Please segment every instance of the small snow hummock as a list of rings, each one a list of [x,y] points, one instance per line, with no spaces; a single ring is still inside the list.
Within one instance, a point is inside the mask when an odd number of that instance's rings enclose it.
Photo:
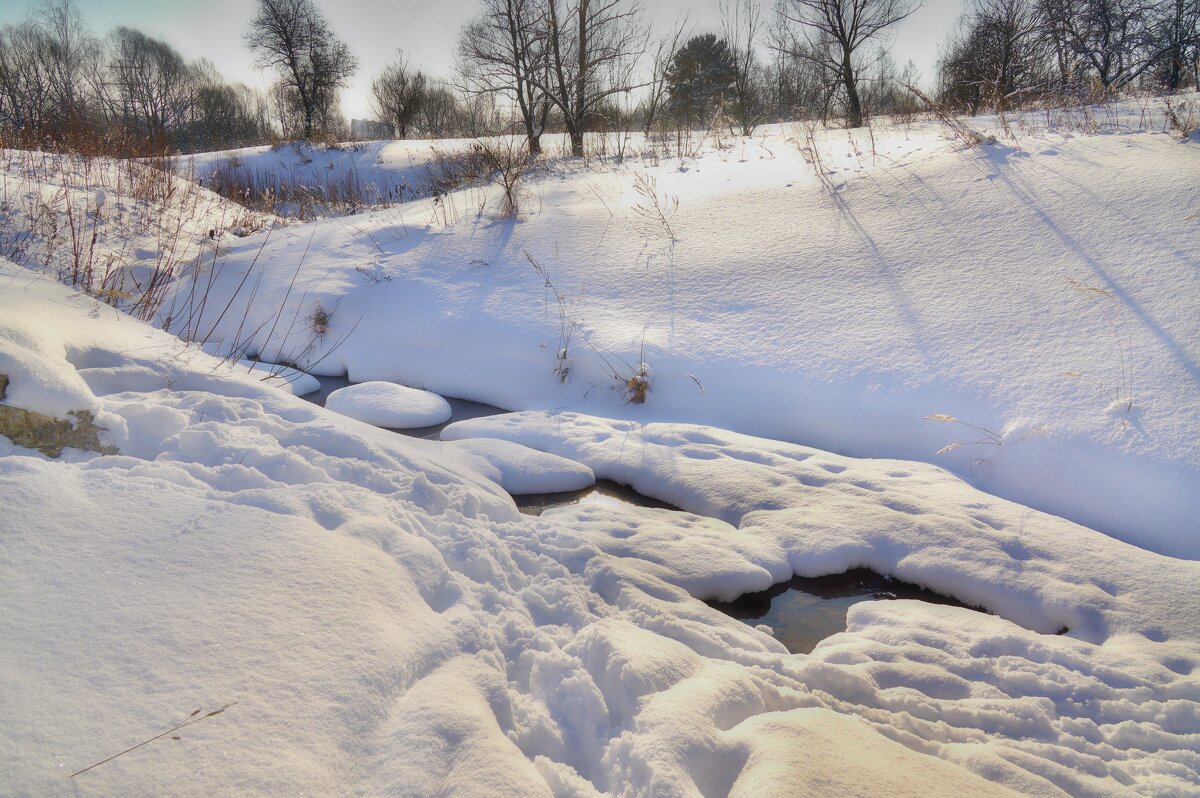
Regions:
[[[590,467],[579,462],[506,441],[494,439],[475,439],[444,443],[443,447],[463,454],[467,465],[498,484],[511,495],[572,492],[585,489],[595,484],[595,477]]]
[[[328,397],[325,405],[327,409],[372,425],[395,429],[410,429],[437,425],[450,421],[452,410],[446,400],[437,394],[384,381],[371,381],[348,386],[332,392]]]

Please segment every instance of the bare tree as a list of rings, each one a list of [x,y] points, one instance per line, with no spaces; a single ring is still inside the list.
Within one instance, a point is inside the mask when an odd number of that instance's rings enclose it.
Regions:
[[[407,137],[410,127],[417,118],[427,94],[427,77],[420,71],[410,69],[405,59],[401,57],[386,67],[379,77],[372,81],[371,91],[373,108],[378,120],[392,125],[396,136],[402,139]]]
[[[191,150],[222,150],[258,144],[268,140],[271,132],[269,102],[262,93],[243,84],[227,84],[211,62],[203,59],[192,66],[196,85],[192,121],[187,130],[183,144]]]
[[[442,137],[459,133],[463,128],[462,116],[463,112],[459,98],[452,88],[442,81],[433,81],[426,90],[425,97],[418,110],[418,127],[430,138]]]
[[[545,127],[550,110],[550,101],[543,86],[548,82],[548,66],[545,29],[546,9],[540,0],[484,0],[482,11],[462,29],[458,42],[459,71],[463,81],[463,89],[469,93],[507,96],[517,107],[525,132],[530,156],[540,154],[540,137]]]
[[[1190,73],[1196,90],[1200,92],[1200,0],[1162,0],[1160,16],[1155,25],[1155,39],[1163,50],[1155,71],[1157,83],[1166,89],[1173,91],[1182,88]]]
[[[735,75],[730,108],[733,118],[739,125],[744,136],[750,136],[763,114],[757,76],[758,67],[756,53],[757,43],[760,35],[762,14],[760,0],[721,0],[720,7],[724,36],[729,45],[735,66]]]
[[[835,71],[828,66],[829,60],[809,53],[810,45],[790,26],[776,26],[771,28],[767,36],[767,46],[775,55],[767,66],[763,87],[766,98],[763,103],[772,110],[778,119],[828,119],[834,95],[840,82]]]
[[[1095,76],[1106,91],[1117,91],[1134,81],[1171,49],[1171,42],[1155,41],[1154,22],[1159,15],[1155,0],[1045,0],[1044,9],[1054,35],[1060,39],[1067,51],[1077,56],[1095,72]]]
[[[0,29],[0,129],[7,130],[26,139],[26,146],[34,146],[39,138],[50,129],[52,110],[52,72],[53,44],[49,34],[32,20]]]
[[[848,127],[855,128],[863,125],[863,109],[859,90],[862,50],[870,43],[877,41],[886,30],[907,17],[920,6],[909,0],[781,0],[778,8],[784,25],[798,24],[801,32],[795,44],[804,44],[793,51],[795,57],[817,61],[837,76],[845,93]]]
[[[113,32],[109,68],[118,117],[125,128],[145,140],[163,145],[190,122],[194,108],[197,84],[195,70],[187,65],[181,55],[166,43],[149,37],[138,31],[120,26]]]
[[[261,69],[274,69],[278,74],[282,91],[294,93],[296,102],[303,117],[303,136],[311,139],[316,121],[323,118],[327,125],[331,109],[336,106],[336,92],[357,69],[357,62],[347,46],[331,32],[325,19],[312,0],[258,0],[258,10],[245,36],[246,45],[256,56],[256,65]]]
[[[645,51],[648,32],[641,24],[641,9],[637,4],[626,0],[575,0],[570,4],[565,0],[544,0],[546,11],[545,25],[549,65],[548,82],[535,75],[528,80],[543,91],[560,112],[571,143],[572,155],[584,155],[584,135],[590,122],[603,118],[600,111],[611,96],[643,87],[635,79],[637,60]]]
[[[100,110],[97,99],[103,86],[100,43],[83,26],[78,10],[67,0],[46,3],[34,16],[19,24],[5,27],[0,33],[0,122],[37,143],[66,143],[89,130]]]
[[[1019,96],[1047,86],[1049,54],[1046,19],[1041,8],[1032,0],[972,0],[951,36],[939,65],[942,101],[967,109],[973,115],[984,103],[1001,113]]]

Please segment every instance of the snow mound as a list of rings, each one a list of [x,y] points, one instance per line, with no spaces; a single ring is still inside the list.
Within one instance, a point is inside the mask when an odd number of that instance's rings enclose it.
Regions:
[[[505,441],[480,439],[459,441],[445,444],[448,449],[462,453],[476,471],[494,481],[510,494],[515,495],[577,491],[595,484],[595,477],[590,468],[578,462]]]
[[[368,381],[338,389],[329,394],[324,405],[327,409],[375,426],[396,429],[410,429],[437,425],[449,421],[452,415],[451,407],[442,397],[430,392],[382,381]]]

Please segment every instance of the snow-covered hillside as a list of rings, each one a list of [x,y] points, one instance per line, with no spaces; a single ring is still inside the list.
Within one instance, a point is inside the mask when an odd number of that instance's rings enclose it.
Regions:
[[[471,142],[401,142],[323,151],[263,148],[200,156],[167,175],[144,164],[0,150],[0,795],[136,794],[693,796],[834,795],[1188,795],[1200,789],[1200,421],[1200,141],[1164,133],[1149,107],[1128,106],[1084,125],[1053,114],[971,121],[1000,141],[970,148],[932,121],[851,132],[795,124],[721,141],[608,140],[606,154],[584,161],[549,156],[521,180],[515,220],[493,186],[430,192],[430,163],[446,175]],[[804,655],[706,603],[860,567],[956,598],[964,607],[903,600],[855,603],[846,628]],[[229,169],[310,192],[374,185],[375,210],[308,221],[252,212],[209,189]],[[679,509],[588,502],[524,516],[511,496],[581,489],[611,479]],[[521,411],[451,423],[439,441],[408,438],[363,422],[416,427],[446,420],[447,403],[414,387]],[[298,399],[318,381],[279,363],[366,383],[329,394],[329,409]]]
[[[12,795],[117,794],[687,795],[1184,794],[1200,785],[1200,694],[1193,674],[1200,663],[1200,564],[1150,553],[1063,520],[985,495],[938,468],[914,463],[854,460],[813,449],[684,424],[642,426],[569,414],[506,416],[452,426],[448,438],[508,438],[558,452],[699,513],[598,506],[523,517],[493,478],[552,484],[580,466],[512,443],[430,442],[400,437],[318,408],[103,305],[12,265],[0,265],[0,372],[8,376],[4,406],[59,416],[87,409],[116,455],[69,449],[57,460],[0,439],[0,493],[4,498],[0,576],[0,793]],[[796,573],[831,572],[861,564],[937,587],[996,615],[914,601],[868,602],[852,609],[848,628],[805,657],[699,601],[758,589]],[[195,708],[204,720],[73,778],[73,773],[186,720]]]
[[[1200,558],[1200,282],[1196,193],[1200,148],[1154,127],[1132,107],[1108,132],[1082,133],[1045,128],[1051,119],[1010,120],[1018,139],[968,149],[933,122],[855,132],[787,127],[704,147],[697,157],[669,157],[645,141],[629,145],[642,158],[554,163],[525,179],[519,220],[500,219],[497,193],[478,189],[253,236],[232,244],[200,280],[213,287],[203,315],[181,297],[163,312],[272,360],[295,360],[321,373],[390,380],[515,409],[568,409],[639,421],[699,422],[858,456],[921,460],[946,466],[988,492],[1074,520],[1157,552]],[[404,143],[351,154],[382,174],[407,175],[426,144]],[[618,388],[646,363],[651,388],[645,404],[627,404]],[[266,323],[282,304],[291,325]],[[320,336],[304,321],[329,314]],[[252,163],[264,169],[272,154],[264,151]]]

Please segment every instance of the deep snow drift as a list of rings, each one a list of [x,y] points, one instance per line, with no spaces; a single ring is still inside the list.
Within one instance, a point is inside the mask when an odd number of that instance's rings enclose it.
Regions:
[[[660,795],[963,794],[1186,794],[1200,786],[1200,601],[1200,564],[1151,554],[1071,523],[978,492],[940,469],[921,464],[858,460],[694,425],[652,425],[537,412],[452,425],[452,444],[402,438],[303,402],[271,383],[24,270],[0,265],[0,372],[11,377],[5,404],[50,413],[89,408],[119,456],[70,450],[58,461],[0,440],[0,608],[0,792],[10,796],[96,793]],[[800,573],[817,574],[861,564],[945,591],[997,614],[905,601],[859,603],[850,612],[849,629],[805,655],[789,655],[776,640],[705,605],[699,598],[728,597]],[[545,491],[566,477],[555,452],[577,461],[578,479],[615,475],[692,512],[598,506],[523,517],[495,482],[517,478]],[[184,720],[236,701],[225,712],[71,779],[68,775]]]
[[[755,137],[696,147],[697,157],[665,157],[661,146],[633,141],[627,160],[553,161],[523,182],[519,220],[497,218],[498,196],[475,187],[374,212],[252,235],[229,244],[197,278],[213,288],[206,312],[188,306],[186,284],[161,314],[274,361],[292,361],[357,381],[383,379],[515,409],[565,409],[634,420],[698,422],[824,448],[849,455],[923,460],[950,468],[987,492],[1062,516],[1159,553],[1200,559],[1200,305],[1195,188],[1200,180],[1200,145],[1164,133],[1135,107],[1113,133],[1065,132],[1035,115],[1011,122],[1018,141],[967,148],[931,123],[854,132],[771,127]],[[312,169],[357,163],[374,174],[412,180],[427,143],[407,143],[316,155]],[[235,152],[254,170],[294,170],[290,154]],[[646,404],[626,404],[621,387],[643,364],[651,370]],[[317,311],[329,317],[319,336],[304,321]],[[293,325],[265,325],[281,305]]]

